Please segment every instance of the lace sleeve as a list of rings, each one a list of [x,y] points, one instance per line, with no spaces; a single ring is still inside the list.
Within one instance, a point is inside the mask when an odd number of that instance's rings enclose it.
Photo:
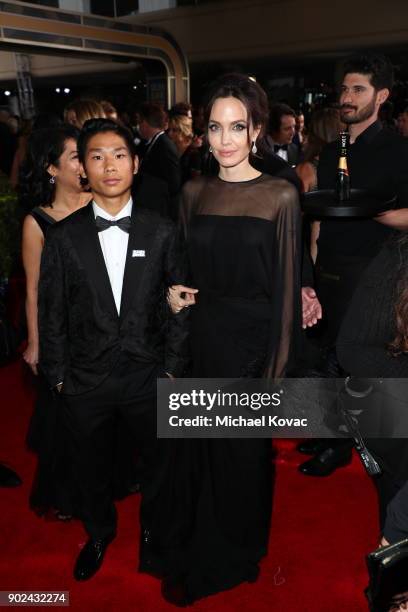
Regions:
[[[301,283],[300,279],[301,261],[301,218],[297,190],[289,184],[280,193],[274,226],[274,259],[272,273],[272,303],[273,313],[271,334],[267,361],[264,376],[270,378],[280,378],[293,367],[298,352],[301,330]]]

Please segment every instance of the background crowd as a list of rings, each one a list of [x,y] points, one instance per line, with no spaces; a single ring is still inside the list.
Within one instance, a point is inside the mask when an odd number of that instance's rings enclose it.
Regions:
[[[37,298],[41,255],[48,227],[86,204],[90,199],[85,179],[80,186],[73,179],[80,171],[75,153],[79,132],[88,119],[107,118],[130,130],[136,147],[139,167],[132,188],[133,200],[177,222],[180,216],[180,204],[183,185],[200,177],[215,175],[218,171],[208,146],[203,108],[180,102],[168,110],[147,101],[129,115],[119,113],[108,100],[78,99],[66,107],[63,116],[40,115],[31,121],[21,120],[6,111],[0,111],[0,159],[1,181],[0,206],[0,293],[3,332],[0,358],[5,361],[14,355],[19,345],[26,362],[36,375],[38,359]],[[311,315],[304,325],[314,328],[304,332],[304,361],[325,375],[338,376],[349,374],[368,377],[404,376],[406,368],[406,288],[402,287],[406,261],[404,235],[408,225],[391,217],[391,221],[374,230],[375,221],[355,221],[347,226],[347,237],[341,234],[345,227],[315,218],[304,224],[303,288],[306,304],[311,303]],[[330,146],[349,122],[343,107],[358,103],[343,100],[356,93],[342,89],[343,102],[324,107],[294,110],[284,102],[270,103],[268,127],[261,146],[252,148],[251,164],[257,171],[289,181],[302,194],[332,186],[338,150]],[[391,182],[399,198],[399,213],[407,208],[405,187],[408,182],[408,157],[404,139],[408,137],[408,107],[401,101],[382,100],[380,92],[392,90],[392,78],[378,59],[367,69],[367,59],[359,64],[354,60],[345,76],[363,74],[374,91],[376,103],[355,123],[363,125],[355,137],[351,169],[360,172],[356,187],[369,189],[372,166],[363,167],[368,145],[374,151],[378,137],[388,159],[379,172],[384,183]],[[400,516],[407,500],[400,491],[400,505],[392,505],[384,532],[388,506],[408,478],[405,441],[399,441],[396,455],[395,444],[372,448],[383,461],[384,474],[378,482],[382,531],[388,538],[387,543],[408,534],[408,520]],[[75,513],[75,505],[64,500],[66,469],[62,447],[59,465],[65,466],[55,482],[47,471],[51,451],[38,432],[44,430],[44,416],[37,412],[31,426],[29,442],[39,455],[40,467],[32,497],[32,507],[43,512],[53,505],[63,521]],[[327,476],[351,460],[351,443],[343,440],[332,442],[315,440],[300,446],[301,452],[315,456],[299,467],[307,476]],[[357,353],[356,347],[385,345],[393,340],[394,326],[383,331],[384,336],[372,338],[356,314],[369,310],[376,319],[376,330],[394,317],[395,307],[397,311],[397,335],[391,348],[395,357],[392,368],[384,350],[380,357],[365,359],[363,352]],[[126,432],[118,430],[119,473],[124,481],[117,486],[124,493],[137,487],[138,467],[133,465],[127,447]],[[323,310],[333,314],[325,324],[314,327],[320,316],[316,306],[315,277]],[[1,485],[17,486],[20,480],[12,471],[2,467],[0,473]],[[391,279],[396,290],[389,295],[380,283]],[[398,230],[398,247],[390,248],[388,239]],[[359,241],[366,241],[365,252],[356,254]],[[21,234],[23,239],[23,255],[19,257]],[[51,484],[62,489],[50,491]],[[123,469],[130,464],[133,471]],[[394,277],[395,270],[403,271]]]

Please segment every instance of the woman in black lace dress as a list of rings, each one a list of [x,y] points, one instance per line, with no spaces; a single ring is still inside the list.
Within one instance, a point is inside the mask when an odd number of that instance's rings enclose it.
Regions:
[[[193,287],[198,289],[191,315],[192,377],[282,377],[293,359],[295,339],[301,328],[300,311],[300,215],[297,192],[287,181],[262,174],[251,166],[250,157],[260,151],[267,118],[267,98],[261,87],[245,75],[228,75],[215,83],[210,93],[206,114],[210,149],[219,166],[218,176],[198,178],[185,184],[181,220],[187,243]],[[167,461],[156,516],[145,539],[151,546],[149,551],[142,549],[141,568],[164,575],[163,594],[168,601],[182,605],[257,578],[259,561],[267,553],[273,484],[270,439],[186,439],[169,441]],[[178,303],[180,287],[173,292],[174,303]],[[182,305],[194,302],[191,294]]]

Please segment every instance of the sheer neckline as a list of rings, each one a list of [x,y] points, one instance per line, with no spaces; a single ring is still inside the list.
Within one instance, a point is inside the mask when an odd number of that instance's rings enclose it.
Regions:
[[[258,182],[263,178],[265,177],[265,173],[261,173],[259,176],[253,179],[241,181],[228,181],[219,177],[218,174],[215,178],[219,181],[225,184],[238,185],[247,185],[254,184]]]

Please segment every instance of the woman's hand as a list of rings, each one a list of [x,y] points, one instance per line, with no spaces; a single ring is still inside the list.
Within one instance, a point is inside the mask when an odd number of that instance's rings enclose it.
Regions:
[[[384,536],[381,539],[379,547],[382,547],[389,546],[390,543],[386,540]]]
[[[198,292],[198,289],[188,287],[181,285],[175,285],[168,288],[167,300],[170,307],[173,313],[175,314],[179,313],[182,309],[190,306],[195,304],[195,296]],[[184,294],[184,297],[181,295]]]
[[[309,287],[302,287],[302,326],[304,330],[307,327],[311,327],[317,324],[318,320],[322,319],[322,309],[321,305],[313,288]]]
[[[34,375],[38,375],[38,369],[37,369],[39,353],[38,344],[29,342],[26,349],[23,354],[23,359],[28,365],[32,371]]]

